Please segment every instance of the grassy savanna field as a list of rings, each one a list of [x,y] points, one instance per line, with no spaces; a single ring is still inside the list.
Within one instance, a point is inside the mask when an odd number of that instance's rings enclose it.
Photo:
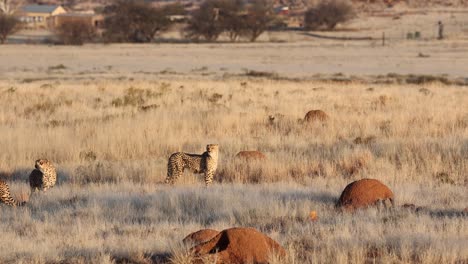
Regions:
[[[87,45],[80,47],[33,45],[3,45],[0,50],[0,178],[8,183],[15,198],[28,201],[25,207],[0,206],[0,263],[189,263],[190,257],[180,241],[189,233],[205,228],[221,230],[235,226],[254,227],[279,242],[288,251],[288,258],[275,263],[468,263],[468,158],[467,11],[451,9],[410,12],[394,9],[391,13],[359,17],[336,32],[319,32],[329,36],[374,37],[371,41],[339,41],[312,38],[300,32],[268,32],[261,36],[260,43],[242,43],[115,45]],[[347,183],[364,178],[378,179],[391,188],[397,198],[394,210],[372,208],[351,214],[337,211],[334,205]],[[176,186],[164,186],[168,156],[177,151],[201,154],[209,143],[220,144],[220,158],[214,184],[206,190],[201,176],[186,172]],[[28,176],[38,158],[51,159],[58,169],[58,185],[45,193],[29,195]],[[233,158],[241,150],[260,150],[268,157],[267,161],[248,163]],[[321,109],[329,115],[329,121],[307,124],[299,121],[311,109]],[[435,41],[437,20],[445,21],[447,39]],[[421,40],[405,40],[406,33],[420,31]],[[379,39],[384,30],[388,39],[383,48]],[[414,204],[418,209],[404,208],[403,204]],[[314,221],[309,218],[314,210],[319,218]],[[176,38],[179,32],[171,32],[169,38]]]
[[[468,151],[468,90],[463,86],[446,85],[438,82],[421,84],[370,84],[363,82],[331,82],[240,77],[216,78],[197,77],[158,78],[82,79],[78,77],[25,80],[18,77],[0,81],[0,148],[0,169],[2,177],[10,184],[14,198],[28,201],[27,206],[18,208],[0,206],[0,262],[47,263],[110,263],[114,262],[165,263],[167,257],[178,256],[174,263],[184,263],[181,239],[189,233],[202,228],[224,229],[235,226],[254,227],[275,239],[287,249],[290,258],[281,263],[383,263],[406,262],[429,263],[466,263],[468,259],[467,193]],[[395,192],[397,208],[391,211],[372,209],[351,214],[337,212],[333,206],[344,187],[351,181],[367,177],[379,179]],[[220,161],[214,185],[205,190],[202,177],[186,172],[182,180],[174,187],[163,185],[169,155],[174,152],[202,153],[208,143],[220,144]],[[58,185],[46,193],[30,196],[27,176],[40,156],[52,160],[58,169]],[[234,155],[240,150],[260,150],[268,156],[267,162],[248,164],[234,160]],[[298,121],[310,109],[323,109],[331,118],[325,123],[304,124]],[[417,211],[399,207],[407,202],[422,208]],[[358,137],[371,139],[361,145],[353,142]],[[318,221],[311,221],[308,214],[317,211]],[[270,123],[268,115],[276,115],[276,120]]]

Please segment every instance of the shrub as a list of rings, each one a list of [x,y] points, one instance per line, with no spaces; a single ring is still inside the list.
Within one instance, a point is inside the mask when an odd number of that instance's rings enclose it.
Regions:
[[[271,25],[274,20],[272,5],[269,4],[267,0],[254,0],[246,6],[243,1],[237,0],[206,0],[193,15],[185,29],[187,37],[194,40],[198,40],[202,38],[207,41],[215,41],[223,32],[227,33],[231,41],[235,41],[241,36],[247,37],[250,41],[254,41]]]
[[[60,70],[64,70],[68,68],[66,66],[62,64],[59,64],[54,66],[49,66],[48,69],[50,71]],[[40,88],[47,88],[51,86],[51,84],[45,84],[40,86],[42,87]]]
[[[24,0],[1,0],[0,3],[0,14],[12,15],[16,13],[20,8],[20,7],[24,5],[26,1]]]
[[[8,36],[18,31],[20,23],[19,22],[14,16],[10,15],[0,14],[0,44],[3,44]]]
[[[349,2],[342,0],[331,0],[322,2],[306,11],[304,19],[305,28],[309,30],[315,30],[322,29],[331,30],[335,28],[337,24],[345,22],[353,18],[355,14],[353,7]]]
[[[267,0],[253,0],[250,6],[247,10],[247,14],[245,18],[245,29],[243,32],[246,37],[252,42],[253,42],[272,24],[275,19],[273,12],[272,6],[268,2]]]
[[[61,102],[54,102],[50,100],[45,100],[40,103],[27,107],[24,110],[24,115],[27,117],[40,115],[42,114],[47,116],[52,114],[56,112],[57,109],[61,106]]]
[[[72,21],[68,21],[63,23],[58,26],[56,30],[56,34],[60,42],[61,43],[67,45],[82,45],[86,42],[91,41],[96,34],[95,28],[89,23],[85,21],[79,20],[74,20]]]
[[[230,10],[231,6],[229,1],[219,0],[208,0],[201,4],[199,9],[194,12],[185,29],[185,34],[187,38],[198,41],[201,37],[207,41],[213,41],[217,39],[225,29],[222,21],[226,16],[225,10]]]
[[[224,7],[220,11],[220,16],[222,30],[227,33],[230,40],[235,41],[245,32],[246,26],[246,21],[239,15],[243,13],[244,5],[242,1],[234,0],[236,1],[224,1]]]
[[[147,99],[161,96],[162,94],[163,93],[154,92],[149,89],[141,89],[139,88],[131,87],[127,89],[126,89],[123,97],[119,97],[112,100],[111,104],[115,107],[137,106],[141,106],[146,103]]]
[[[186,15],[187,12],[186,11],[183,5],[179,2],[175,2],[174,4],[168,4],[163,6],[161,10],[166,16],[179,15]]]
[[[120,0],[114,5],[106,7],[105,13],[108,15],[104,23],[105,29],[104,36],[107,41],[114,42],[151,42],[157,33],[167,30],[170,24],[169,18],[167,16],[170,9],[159,9],[151,7],[150,4],[144,1],[130,1]]]

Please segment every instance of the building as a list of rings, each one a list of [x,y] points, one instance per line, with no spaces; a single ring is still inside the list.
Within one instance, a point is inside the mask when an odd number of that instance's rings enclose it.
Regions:
[[[276,8],[275,7],[275,11],[277,15],[286,16],[288,16],[290,11],[290,8],[287,6],[280,6]]]
[[[19,13],[19,20],[25,23],[27,28],[51,28],[53,23],[53,16],[64,14],[67,12],[62,6],[58,5],[24,5]]]
[[[72,12],[68,13],[65,13],[56,15],[50,18],[51,22],[50,25],[53,27],[57,27],[65,23],[75,22],[80,21],[78,22],[83,22],[90,25],[91,26],[97,28],[101,28],[103,24],[104,18],[102,15],[97,15],[93,13],[79,13]]]

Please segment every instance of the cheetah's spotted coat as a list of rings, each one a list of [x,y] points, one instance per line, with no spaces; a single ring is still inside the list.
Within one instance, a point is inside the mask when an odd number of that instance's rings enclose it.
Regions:
[[[11,196],[8,184],[5,182],[1,180],[0,181],[0,203],[3,203],[7,205],[15,207],[16,206],[21,206],[25,204],[25,202],[19,202],[13,199]]]
[[[35,161],[35,167],[36,169],[32,171],[29,177],[31,191],[41,190],[46,191],[54,186],[56,182],[56,170],[52,162],[46,159],[40,159]]]
[[[205,185],[207,186],[212,183],[214,174],[217,168],[219,148],[217,144],[208,144],[206,150],[207,151],[200,155],[196,154],[191,154],[180,152],[175,153],[171,155],[168,162],[168,166],[167,177],[165,181],[168,184],[174,184],[177,180],[183,173],[184,169],[189,169],[196,173],[205,173]]]

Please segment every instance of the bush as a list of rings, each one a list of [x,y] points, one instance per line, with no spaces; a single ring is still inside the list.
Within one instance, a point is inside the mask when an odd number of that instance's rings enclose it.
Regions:
[[[63,23],[58,26],[56,30],[56,34],[58,38],[60,43],[67,45],[82,45],[86,42],[91,41],[96,34],[96,29],[89,23],[85,21],[79,20],[74,20],[72,21],[68,21]]]
[[[244,34],[252,43],[271,25],[272,25],[275,18],[273,14],[273,7],[269,4],[267,0],[253,0],[250,6],[247,10],[247,14],[245,18],[245,27]]]
[[[10,15],[0,14],[0,44],[3,44],[8,36],[18,31],[20,23],[19,22],[14,16]]]
[[[230,10],[230,5],[229,0],[208,0],[201,4],[199,9],[194,12],[185,29],[185,34],[187,38],[198,41],[201,37],[207,41],[213,41],[217,39],[225,29],[222,21],[226,16],[221,14],[227,12],[224,10]]]
[[[144,1],[140,1],[120,0],[114,5],[106,7],[104,12],[107,16],[104,23],[106,29],[104,35],[105,39],[110,42],[151,42],[157,33],[167,30],[170,24],[168,16],[169,9],[159,9],[151,7],[150,4]]]
[[[175,4],[168,4],[163,6],[161,10],[166,16],[179,15],[186,15],[187,13],[184,7],[181,3],[177,2],[173,3]]]
[[[220,10],[220,17],[219,19],[221,23],[222,30],[227,33],[230,40],[235,41],[242,35],[245,30],[246,26],[245,20],[240,17],[244,9],[244,2],[237,0],[232,1],[226,0],[228,1],[223,1],[223,5]]]
[[[335,28],[337,24],[345,22],[353,18],[355,14],[353,7],[349,2],[342,0],[332,0],[328,1],[322,2],[306,11],[304,19],[305,28],[309,30],[317,30],[322,29],[331,30]]]
[[[269,4],[267,0],[253,0],[246,6],[242,0],[206,0],[193,15],[185,29],[187,37],[194,40],[198,40],[202,38],[207,41],[215,41],[223,32],[227,33],[231,41],[235,41],[241,36],[247,37],[251,41],[255,41],[270,25],[274,19],[272,5]]]

